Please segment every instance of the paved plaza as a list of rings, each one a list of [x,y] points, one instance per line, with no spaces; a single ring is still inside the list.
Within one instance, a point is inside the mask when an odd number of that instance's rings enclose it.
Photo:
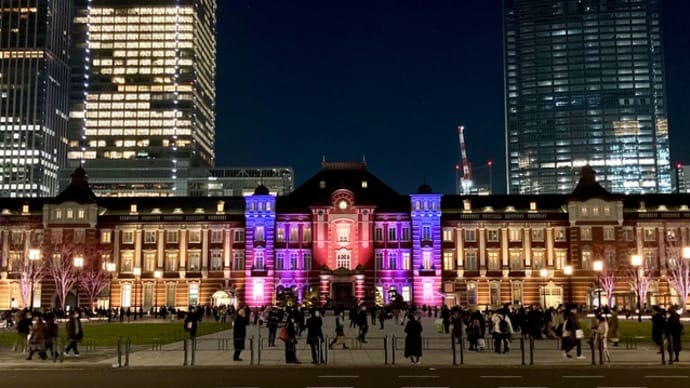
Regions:
[[[5,349],[0,352],[0,364],[11,367],[47,368],[68,366],[133,367],[219,366],[235,367],[260,366],[312,367],[310,349],[306,342],[306,331],[298,340],[297,356],[302,365],[285,365],[284,344],[276,339],[276,347],[268,347],[268,329],[264,326],[249,325],[248,330],[248,339],[240,361],[232,361],[233,346],[231,329],[198,338],[195,352],[188,345],[186,354],[184,342],[177,342],[161,346],[155,344],[134,346],[130,350],[128,357],[123,347],[119,357],[115,348],[93,349],[83,346],[81,357],[66,357],[59,362],[43,361],[36,357],[31,361],[24,360],[27,355]],[[480,366],[484,365],[503,366],[533,365],[538,366],[584,366],[592,364],[592,353],[588,344],[583,339],[582,350],[583,358],[565,358],[558,348],[558,339],[535,340],[532,352],[528,340],[521,340],[517,334],[513,336],[509,353],[496,354],[490,347],[479,352],[467,350],[467,343],[463,349],[456,345],[454,360],[450,335],[436,332],[433,317],[423,317],[423,327],[424,346],[421,366],[450,366],[454,365]],[[324,348],[325,364],[333,366],[362,366],[411,365],[404,357],[404,326],[387,319],[384,329],[379,328],[378,323],[370,326],[366,344],[357,341],[358,328],[349,328],[347,321],[345,328],[348,350],[339,345],[332,349]],[[625,339],[616,347],[609,345],[608,351],[610,358],[603,360],[603,365],[661,365],[661,356],[647,337]],[[335,317],[328,313],[324,318],[323,332],[328,341],[335,336]],[[688,365],[686,356],[689,352],[681,352],[680,365]],[[598,351],[594,355],[594,362],[598,366],[600,362]],[[491,347],[491,341],[487,339],[487,346]],[[575,357],[575,349],[570,353]],[[85,331],[88,339],[88,327]]]

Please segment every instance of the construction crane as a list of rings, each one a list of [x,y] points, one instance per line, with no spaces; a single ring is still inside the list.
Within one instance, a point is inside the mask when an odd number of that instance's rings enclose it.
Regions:
[[[460,163],[456,165],[456,189],[458,194],[469,194],[473,185],[472,180],[472,169],[467,157],[466,146],[464,136],[464,126],[461,125],[457,127],[459,142],[461,159]]]

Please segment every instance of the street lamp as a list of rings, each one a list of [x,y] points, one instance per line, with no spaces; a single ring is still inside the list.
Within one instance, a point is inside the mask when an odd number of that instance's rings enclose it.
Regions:
[[[598,306],[597,306],[600,310],[601,306],[601,293],[600,278],[600,274],[603,270],[603,261],[601,260],[595,260],[593,263],[593,270],[595,271],[597,280],[596,282],[597,292]]]
[[[572,284],[573,266],[571,265],[566,265],[563,270],[565,275],[568,277],[568,304],[572,304]]]
[[[73,266],[75,267],[77,271],[77,276],[79,280],[80,277],[80,273],[82,269],[84,266],[84,258],[80,256],[77,256],[73,258]],[[75,308],[80,306],[79,293],[79,284],[77,280],[76,291],[76,304]]]
[[[34,262],[40,260],[40,249],[29,249],[28,253],[28,257],[31,267],[31,289],[29,306],[31,311],[35,307],[34,298],[34,292],[35,284],[34,284],[36,276],[35,271],[35,267]],[[40,302],[39,307],[40,309]]]
[[[162,279],[162,271],[158,270],[156,270],[153,275],[155,280],[154,285],[154,303],[153,301],[154,309],[154,316],[156,316],[158,311],[157,304],[157,287],[158,279]]]
[[[105,270],[109,273],[109,284],[108,307],[108,322],[110,322],[112,318],[112,293],[113,279],[113,275],[116,269],[116,264],[113,262],[109,262],[105,263]]]
[[[135,277],[135,281],[134,285],[135,289],[134,302],[134,320],[136,320],[138,311],[137,310],[138,297],[137,290],[137,284],[141,275],[142,271],[140,267],[137,267],[133,268],[133,273]]]
[[[637,300],[638,318],[638,322],[642,322],[641,313],[641,309],[642,305],[641,300],[641,273],[643,261],[642,256],[637,254],[631,256],[631,264],[635,270],[636,282]]]
[[[547,308],[546,303],[546,279],[548,275],[548,272],[546,268],[542,268],[541,270],[540,268],[540,277],[542,278],[543,284],[542,294],[543,296],[543,308],[545,312]]]

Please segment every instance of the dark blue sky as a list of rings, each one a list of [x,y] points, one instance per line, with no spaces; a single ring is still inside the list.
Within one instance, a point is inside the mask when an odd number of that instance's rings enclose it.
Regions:
[[[479,179],[488,180],[487,160],[494,160],[493,181],[496,192],[505,192],[504,112],[500,0],[428,0],[424,1],[380,0],[319,1],[219,0],[216,151],[218,166],[243,165],[290,165],[294,167],[297,185],[317,172],[323,154],[328,160],[347,161],[360,160],[365,154],[371,171],[402,193],[413,192],[425,179],[436,192],[454,193],[454,167],[460,156],[456,125],[465,124],[469,158]],[[690,0],[666,0],[664,19],[669,115],[673,162],[690,163],[690,75]]]

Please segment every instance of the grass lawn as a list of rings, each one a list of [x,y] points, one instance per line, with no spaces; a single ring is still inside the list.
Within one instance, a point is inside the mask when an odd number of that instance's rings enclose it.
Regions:
[[[637,318],[633,319],[619,319],[619,339],[623,342],[626,338],[637,337],[645,337],[638,340],[645,342],[651,342],[651,326],[652,328],[651,320],[647,319],[641,322],[637,322]],[[683,334],[681,338],[682,342],[686,343],[690,341],[690,328],[686,322],[683,322],[684,327]],[[584,317],[580,317],[580,324],[585,330],[586,336],[589,336],[589,327],[590,319]]]
[[[84,333],[84,338],[82,342],[85,346],[102,347],[115,347],[119,337],[129,337],[132,345],[142,345],[163,344],[180,341],[189,336],[184,330],[182,320],[175,321],[156,321],[123,323],[117,322],[84,322],[82,326]],[[204,320],[199,324],[197,332],[199,336],[230,329],[231,325],[227,323],[222,324],[217,322]],[[0,347],[4,348],[11,347],[16,338],[16,331],[11,329],[0,332]],[[65,336],[64,323],[59,323],[61,337]]]

